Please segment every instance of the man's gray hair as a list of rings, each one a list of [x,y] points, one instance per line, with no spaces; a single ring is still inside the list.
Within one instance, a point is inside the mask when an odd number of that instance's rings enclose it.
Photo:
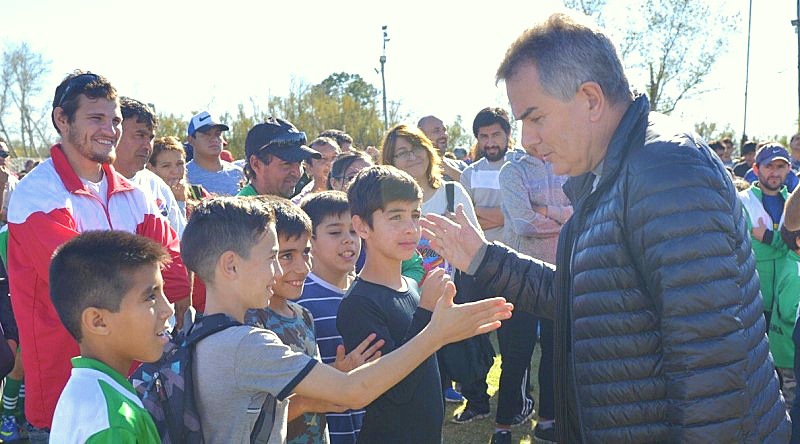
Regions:
[[[567,101],[573,98],[582,84],[590,81],[599,84],[604,94],[613,105],[631,101],[630,87],[615,47],[609,38],[601,31],[585,24],[580,23],[566,14],[558,13],[552,15],[544,22],[525,31],[510,47],[496,74],[497,81],[506,80],[514,76],[521,67],[530,64],[536,67],[543,89],[549,94],[563,101]]]

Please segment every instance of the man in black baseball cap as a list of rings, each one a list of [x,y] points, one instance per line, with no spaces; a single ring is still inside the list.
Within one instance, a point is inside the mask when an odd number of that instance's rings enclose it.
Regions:
[[[249,183],[238,195],[242,196],[261,195],[268,194],[291,198],[301,174],[301,163],[305,160],[322,158],[320,153],[306,146],[307,140],[305,133],[300,131],[291,123],[283,119],[271,117],[263,123],[258,124],[249,130],[245,143],[245,152],[246,162],[244,170]]]

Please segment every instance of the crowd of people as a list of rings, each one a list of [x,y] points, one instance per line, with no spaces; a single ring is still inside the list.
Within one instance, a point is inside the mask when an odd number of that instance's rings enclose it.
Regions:
[[[800,417],[800,401],[795,410],[800,334],[797,323],[800,294],[800,198],[794,194],[800,172],[800,132],[791,137],[790,150],[776,142],[743,142],[736,160],[731,139],[708,142],[650,110],[646,96],[633,96],[616,51],[605,33],[558,13],[522,34],[509,49],[496,75],[506,86],[512,114],[497,106],[480,109],[473,120],[474,147],[452,147],[443,121],[433,115],[388,129],[379,147],[360,148],[344,130],[330,129],[312,138],[284,118],[271,117],[248,129],[243,159],[235,160],[225,148],[226,126],[205,110],[191,117],[185,139],[159,135],[159,119],[148,105],[120,94],[105,76],[79,70],[69,75],[55,88],[51,116],[60,141],[51,147],[50,158],[17,174],[9,169],[9,142],[0,139],[0,251],[7,273],[7,298],[0,298],[0,320],[9,350],[0,350],[0,367],[5,370],[0,438],[4,442],[175,442],[139,390],[156,376],[138,364],[158,362],[169,342],[188,334],[199,432],[207,443],[441,443],[443,422],[465,424],[491,415],[487,378],[495,353],[488,333],[495,331],[502,362],[492,436],[476,437],[474,442],[511,443],[514,428],[527,427],[542,442],[800,442],[789,418]],[[536,400],[531,388],[531,359],[537,341],[541,349]],[[445,418],[444,402],[464,404],[453,418]],[[522,123],[521,141],[512,140],[514,119]]]

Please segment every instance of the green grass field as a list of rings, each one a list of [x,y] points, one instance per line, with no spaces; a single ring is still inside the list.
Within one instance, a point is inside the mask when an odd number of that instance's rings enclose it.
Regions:
[[[445,420],[443,428],[443,444],[485,444],[490,442],[494,429],[494,421],[497,399],[495,395],[499,382],[501,356],[497,355],[487,378],[491,400],[491,414],[488,418],[461,425],[453,424],[450,420],[456,412],[460,412],[465,404],[446,403]],[[538,413],[538,371],[540,356],[540,350],[538,343],[532,356],[531,367],[532,395],[537,404],[536,408]],[[532,431],[536,421],[531,421],[530,426],[520,426],[512,429],[513,443],[534,443]],[[498,350],[495,334],[492,338],[493,347]]]

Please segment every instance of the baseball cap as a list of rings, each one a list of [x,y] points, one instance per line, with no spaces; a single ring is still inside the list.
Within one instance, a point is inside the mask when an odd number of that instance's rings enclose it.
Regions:
[[[305,132],[300,132],[292,123],[280,118],[269,117],[264,123],[259,123],[249,130],[245,142],[245,153],[247,160],[252,155],[262,152],[272,154],[287,162],[298,162],[312,158],[321,159],[321,153],[306,146],[307,141]]]
[[[763,146],[757,151],[756,158],[756,164],[760,166],[777,159],[783,160],[790,164],[791,164],[789,153],[782,145],[775,143],[768,143]]]
[[[204,131],[213,127],[218,127],[224,131],[229,131],[228,126],[214,121],[208,112],[204,111],[193,116],[189,123],[187,134],[193,138],[197,131]]]

